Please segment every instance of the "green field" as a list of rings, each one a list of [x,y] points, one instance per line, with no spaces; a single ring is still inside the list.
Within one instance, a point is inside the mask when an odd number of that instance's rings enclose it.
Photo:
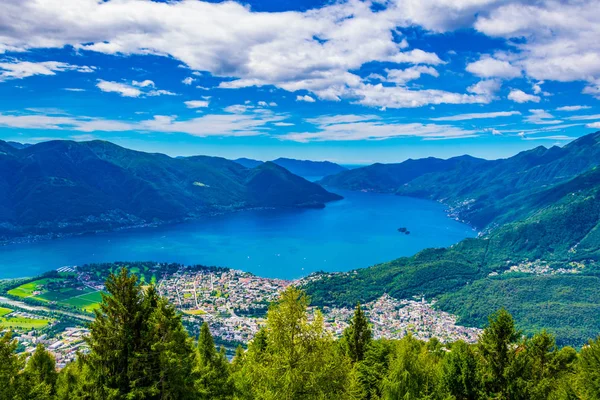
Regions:
[[[60,305],[77,308],[92,313],[94,309],[99,307],[101,300],[101,295],[100,291],[81,286],[79,283],[70,278],[46,278],[24,284],[8,291],[8,294],[23,298],[29,298],[44,302],[52,302]],[[48,284],[55,284],[53,288],[48,288]],[[36,291],[42,292],[34,295]]]
[[[6,318],[4,317],[0,317],[0,327],[4,328],[15,329],[40,329],[48,325],[52,321],[48,319],[36,319],[21,317],[10,317]]]
[[[12,313],[13,311],[13,310],[8,308],[2,307],[0,307],[0,318]]]

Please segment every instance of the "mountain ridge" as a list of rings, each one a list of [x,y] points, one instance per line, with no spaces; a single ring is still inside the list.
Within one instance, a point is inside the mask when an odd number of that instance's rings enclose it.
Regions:
[[[224,158],[201,156],[174,158],[158,153],[148,153],[127,149],[106,141],[73,142],[60,140],[44,142],[17,150],[0,140],[0,188],[4,189],[0,195],[0,236],[7,237],[33,234],[76,233],[148,224],[154,224],[201,217],[205,215],[250,208],[295,207],[323,207],[326,202],[342,198],[274,164],[261,165],[251,170]],[[256,177],[260,177],[262,184],[257,184]]]

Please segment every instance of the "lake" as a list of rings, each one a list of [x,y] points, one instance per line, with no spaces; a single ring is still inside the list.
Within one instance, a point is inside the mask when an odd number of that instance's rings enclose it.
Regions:
[[[344,200],[327,204],[326,209],[247,211],[212,217],[205,220],[151,228],[135,229],[118,232],[74,237],[30,244],[19,244],[0,247],[0,278],[31,276],[66,265],[77,265],[93,262],[132,261],[152,261],[223,266],[248,271],[260,276],[290,279],[301,277],[315,271],[345,271],[363,267],[413,254],[425,248],[447,246],[477,234],[470,227],[447,217],[444,206],[436,202],[392,195],[331,190],[344,196]],[[398,232],[399,227],[406,227],[410,232],[410,236]]]

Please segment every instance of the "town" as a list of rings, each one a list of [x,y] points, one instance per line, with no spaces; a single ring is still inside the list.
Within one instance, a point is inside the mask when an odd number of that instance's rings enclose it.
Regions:
[[[219,268],[198,268],[182,267],[156,278],[155,284],[160,295],[164,296],[181,312],[183,322],[193,335],[197,333],[202,323],[207,322],[216,341],[231,348],[239,344],[243,345],[250,341],[265,324],[269,304],[277,299],[279,293],[289,285],[301,286],[319,276],[313,275],[294,281],[259,277],[239,270]],[[421,340],[436,338],[443,343],[461,340],[471,343],[476,342],[481,330],[477,328],[459,326],[455,316],[435,308],[435,302],[422,298],[396,299],[386,294],[375,300],[361,305],[372,324],[372,330],[375,338],[398,339],[409,334]],[[74,359],[78,351],[86,351],[84,337],[87,333],[86,322],[91,318],[89,314],[86,320],[73,320],[72,326],[63,325],[61,329],[56,329],[59,318],[49,319],[47,328],[12,330],[24,353],[32,353],[38,343],[42,343],[55,355],[59,367]],[[322,312],[325,328],[335,337],[341,336],[354,312],[352,308],[309,307],[309,315],[313,316],[318,311]],[[103,282],[88,270],[68,266],[56,272],[69,275],[68,285],[81,285],[89,290],[94,289],[100,291],[104,289]],[[27,309],[27,317],[36,318],[37,307]],[[150,267],[149,271],[161,271],[161,264]],[[44,288],[37,286],[34,294],[44,293]],[[6,331],[11,328],[6,322],[3,326]],[[16,308],[14,299],[9,307]]]

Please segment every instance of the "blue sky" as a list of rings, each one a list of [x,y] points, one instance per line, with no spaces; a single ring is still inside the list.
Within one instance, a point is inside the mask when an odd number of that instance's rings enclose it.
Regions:
[[[6,0],[0,3],[0,139],[32,143],[54,139],[87,140],[106,139],[127,147],[176,155],[201,154],[272,159],[280,156],[351,163],[391,162],[428,156],[449,157],[466,153],[487,158],[505,157],[535,146],[561,145],[600,128],[600,1],[396,0],[377,2],[353,1],[330,2],[279,0],[236,2],[113,0]]]

